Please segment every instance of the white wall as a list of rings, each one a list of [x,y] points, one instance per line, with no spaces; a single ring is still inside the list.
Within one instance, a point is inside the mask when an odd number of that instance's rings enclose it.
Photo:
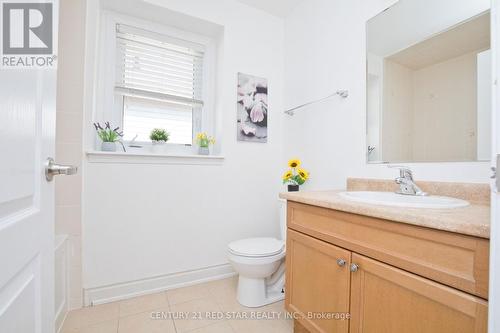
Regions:
[[[395,170],[390,170],[381,165],[366,165],[366,114],[365,77],[366,65],[365,26],[366,20],[389,6],[394,0],[357,0],[353,1],[327,0],[310,0],[301,4],[285,21],[285,49],[286,107],[292,107],[314,99],[328,95],[337,89],[349,89],[350,95],[347,100],[334,99],[306,108],[285,120],[286,145],[285,150],[286,156],[299,156],[311,173],[311,181],[304,187],[310,189],[345,188],[345,179],[349,176],[393,178],[397,175]],[[489,163],[441,163],[407,164],[414,169],[416,179],[451,181],[487,182],[490,174]]]
[[[382,160],[391,162],[408,161],[424,162],[429,161],[476,161],[477,142],[476,133],[489,140],[491,132],[481,133],[486,129],[476,127],[478,114],[477,103],[476,64],[477,50],[423,68],[414,69],[409,68],[389,59],[385,59],[383,120],[380,125],[383,151]],[[483,140],[484,149],[489,151],[489,144]],[[483,86],[486,95],[490,95],[488,87]]]
[[[417,70],[413,74],[414,104],[413,131],[414,135],[413,144],[413,161],[452,161],[463,160],[474,161],[477,157],[477,140],[476,136],[479,132],[477,125],[477,75],[476,62],[477,52],[471,52],[455,58]],[[484,87],[487,92],[491,89]]]
[[[83,138],[82,131],[83,111],[84,59],[85,37],[85,0],[74,0],[70,1],[60,1],[59,32],[57,99],[56,150],[55,160],[59,163],[74,165],[80,167],[78,174],[68,177],[55,177],[56,188],[55,195],[55,233],[68,235],[68,282],[69,310],[82,307],[82,264],[81,255],[82,175],[81,171],[83,151]]]
[[[492,80],[492,63],[491,50],[481,52],[477,56],[477,137],[477,156],[478,160],[486,160],[490,159],[491,153],[491,137],[492,133],[491,128],[492,117],[491,113],[492,105],[492,94],[490,89]]]
[[[220,25],[224,27],[223,48],[219,55],[220,65],[217,72],[217,139],[221,144],[221,151],[225,158],[221,165],[122,164],[85,162],[84,215],[84,288],[95,288],[227,264],[226,247],[230,241],[249,236],[278,236],[278,193],[281,189],[283,120],[284,34],[283,20],[231,0],[212,2],[201,0],[159,0],[151,1],[174,10]],[[270,111],[268,144],[240,143],[236,141],[236,88],[238,71],[268,78]],[[87,90],[87,127],[90,123],[92,111],[92,93]],[[92,74],[95,63],[88,58],[88,74]],[[88,49],[88,55],[96,51]]]
[[[384,89],[383,88],[383,58],[369,52],[367,55],[367,72],[368,70],[367,85],[367,146],[374,148],[368,156],[367,158],[371,161],[380,161],[382,154],[381,136],[380,129],[383,124],[382,121],[382,114],[381,114]]]
[[[414,139],[413,123],[414,107],[414,96],[413,71],[409,68],[387,59],[384,60],[384,92],[382,112],[381,133],[383,151],[382,158],[383,161],[409,161],[413,160],[412,143]]]

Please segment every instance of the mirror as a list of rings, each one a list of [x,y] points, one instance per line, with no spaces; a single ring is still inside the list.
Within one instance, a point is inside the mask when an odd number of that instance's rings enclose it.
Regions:
[[[490,159],[491,145],[491,83],[492,77],[490,43],[490,12],[484,1],[454,0],[423,1],[419,0],[401,0],[393,6],[371,19],[367,23],[367,159],[369,163],[477,161]]]

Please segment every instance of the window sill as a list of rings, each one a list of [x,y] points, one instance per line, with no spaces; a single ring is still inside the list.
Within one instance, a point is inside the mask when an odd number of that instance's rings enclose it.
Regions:
[[[157,154],[149,152],[114,152],[92,151],[87,151],[86,154],[89,163],[128,164],[164,164],[187,165],[221,165],[224,160],[224,156],[208,155],[199,155],[177,154],[159,153]]]

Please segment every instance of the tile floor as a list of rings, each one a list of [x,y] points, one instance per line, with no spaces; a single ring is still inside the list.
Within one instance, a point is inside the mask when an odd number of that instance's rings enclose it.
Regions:
[[[60,333],[182,333],[186,332],[197,333],[293,333],[293,322],[285,317],[283,302],[275,303],[261,308],[251,309],[241,306],[236,299],[236,277],[197,285],[139,297],[117,302],[105,304],[73,311],[68,314]],[[254,318],[261,315],[261,319]]]

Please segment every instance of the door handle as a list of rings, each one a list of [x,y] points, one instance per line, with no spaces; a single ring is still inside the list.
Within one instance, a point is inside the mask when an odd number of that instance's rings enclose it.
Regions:
[[[350,266],[350,271],[353,272],[353,273],[358,271],[359,267],[359,265],[352,263]]]
[[[341,267],[345,266],[346,265],[346,261],[343,259],[337,259],[337,261],[336,261],[338,266]]]
[[[54,160],[53,159],[49,157],[46,162],[45,171],[45,175],[48,182],[52,181],[54,176],[57,175],[73,175],[77,173],[78,169],[78,167],[69,165],[64,165],[56,164]]]

